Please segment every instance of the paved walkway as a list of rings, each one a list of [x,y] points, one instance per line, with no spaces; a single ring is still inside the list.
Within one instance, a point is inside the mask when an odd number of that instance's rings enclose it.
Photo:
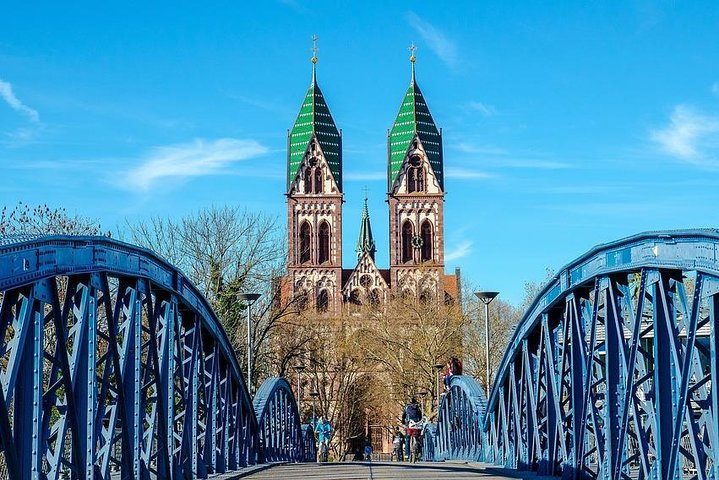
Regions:
[[[471,479],[498,480],[524,478],[540,479],[548,477],[538,477],[532,473],[508,470],[484,464],[474,463],[449,462],[433,463],[419,463],[412,465],[404,463],[385,463],[353,462],[349,463],[302,464],[286,464],[275,466],[260,472],[243,477],[252,480],[272,480],[276,479],[299,480],[361,480],[430,479],[435,480],[445,478],[456,480]]]

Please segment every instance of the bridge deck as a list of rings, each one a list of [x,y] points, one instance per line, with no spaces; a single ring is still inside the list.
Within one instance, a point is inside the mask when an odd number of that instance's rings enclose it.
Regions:
[[[283,464],[243,477],[254,480],[272,480],[276,479],[299,480],[356,480],[433,479],[450,478],[454,480],[472,479],[495,480],[526,478],[540,479],[550,477],[539,477],[532,473],[512,471],[484,464],[476,463],[446,462],[438,463],[420,463],[412,465],[405,463],[371,462],[351,462],[353,463],[295,464]]]

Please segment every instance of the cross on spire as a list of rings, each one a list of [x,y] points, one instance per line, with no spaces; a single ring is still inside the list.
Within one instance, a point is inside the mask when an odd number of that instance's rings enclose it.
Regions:
[[[313,44],[311,50],[313,54],[312,59],[311,58],[312,63],[316,63],[317,61],[317,53],[319,50],[318,46],[317,48],[317,43],[319,39],[319,38],[316,34],[311,37]]]
[[[408,49],[409,50],[411,54],[410,58],[410,62],[414,63],[416,60],[416,58],[415,53],[417,49],[417,48],[413,41]]]

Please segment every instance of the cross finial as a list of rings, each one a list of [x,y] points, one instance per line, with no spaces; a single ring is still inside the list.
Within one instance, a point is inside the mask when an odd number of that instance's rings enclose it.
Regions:
[[[364,199],[366,204],[368,197],[368,187],[365,185],[363,189],[364,195]]]
[[[411,54],[410,58],[410,62],[414,63],[416,60],[416,58],[415,53],[417,49],[416,45],[412,41],[411,45],[408,50],[409,50]]]
[[[319,39],[319,38],[316,34],[311,37],[313,44],[311,50],[313,54],[312,59],[311,58],[312,63],[317,63],[317,53],[319,50],[318,46],[317,48],[317,43]]]

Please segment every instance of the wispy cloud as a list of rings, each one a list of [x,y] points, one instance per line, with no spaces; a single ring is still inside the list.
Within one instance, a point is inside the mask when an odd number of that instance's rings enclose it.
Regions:
[[[476,101],[472,101],[465,105],[466,109],[478,112],[485,117],[489,117],[496,114],[496,109],[494,106],[486,104],[482,102]]]
[[[454,248],[447,252],[445,256],[445,262],[448,262],[460,259],[470,254],[472,251],[473,242],[465,240],[458,245]]]
[[[0,79],[0,97],[14,110],[25,116],[33,122],[39,122],[39,115],[37,111],[29,107],[19,100],[15,95],[11,84]]]
[[[190,143],[156,147],[143,157],[141,164],[136,167],[129,172],[129,187],[143,191],[146,191],[159,181],[167,179],[178,179],[221,174],[235,162],[249,159],[267,153],[267,148],[253,140],[243,140],[227,138],[208,141],[201,139],[197,139]]]
[[[672,156],[697,165],[710,168],[719,168],[719,117],[706,115],[697,111],[686,105],[679,105],[674,108],[668,126],[650,131],[650,138],[666,153]]]
[[[459,180],[468,179],[486,179],[495,178],[496,175],[489,173],[476,170],[458,168],[448,167],[445,172],[445,177]]]
[[[406,17],[408,22],[422,38],[430,49],[444,62],[449,66],[454,68],[458,65],[459,57],[455,44],[441,31],[433,25],[419,17],[415,12],[408,12]]]

